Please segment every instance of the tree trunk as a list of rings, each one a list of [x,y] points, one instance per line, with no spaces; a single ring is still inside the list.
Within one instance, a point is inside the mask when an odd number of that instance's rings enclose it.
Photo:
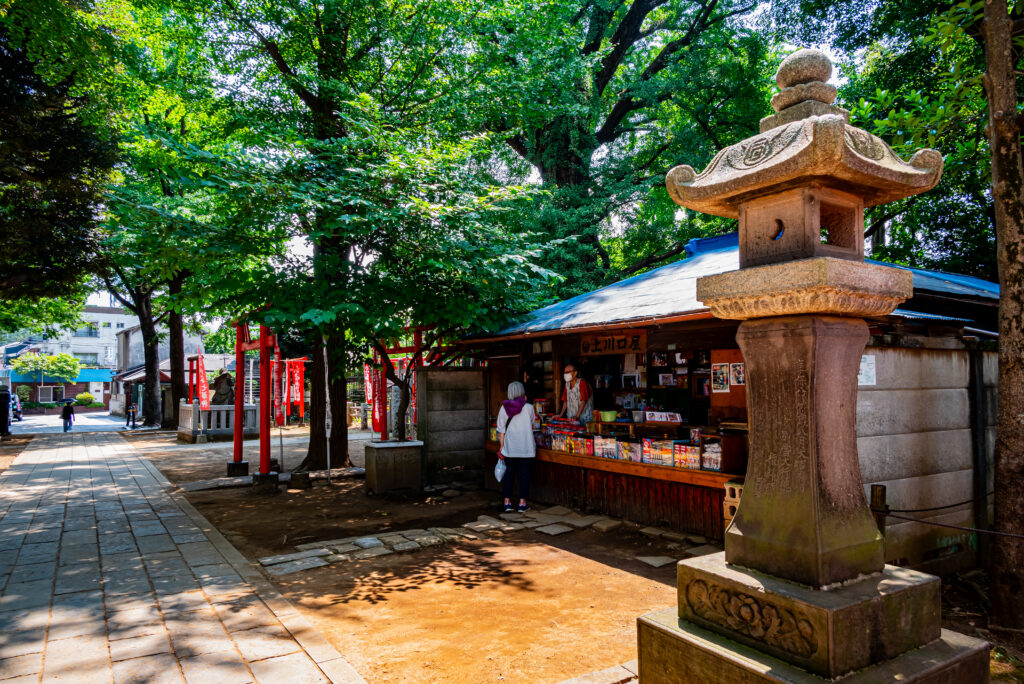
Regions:
[[[326,412],[327,383],[324,359],[324,344],[322,336],[313,353],[311,373],[310,411],[309,415],[310,431],[310,438],[306,456],[297,470],[323,470],[327,468],[327,436],[325,424]],[[343,369],[340,374],[341,382],[337,381],[335,374],[331,372],[331,398],[332,420],[331,451],[331,468],[351,466],[348,456],[348,443],[346,405],[347,390]],[[332,359],[332,367],[338,363]]]
[[[152,298],[150,294],[139,296],[136,300],[136,307],[140,325],[140,330],[143,339],[145,372],[144,394],[142,408],[144,420],[143,425],[150,427],[160,427],[162,423],[159,358],[159,341],[152,311]]]
[[[333,425],[330,439],[331,449],[331,467],[347,467],[352,465],[348,453],[347,406],[347,380],[345,370],[344,331],[339,334],[327,337],[329,376],[328,388],[330,393]]]
[[[306,457],[297,469],[305,471],[324,469],[326,462],[326,430],[325,425],[326,403],[326,380],[322,338],[319,338],[314,348],[310,370],[310,411],[308,415],[310,430],[310,436]]]
[[[400,390],[400,398],[398,406],[396,409],[396,434],[395,438],[400,441],[404,441],[407,437],[406,424],[406,417],[411,401],[411,386],[413,369],[411,367],[407,369],[404,382],[400,383],[396,383]]]
[[[985,84],[989,109],[989,129],[992,163],[992,183],[997,232],[997,259],[1000,285],[998,411],[995,465],[995,530],[1019,534],[1020,519],[1024,519],[1024,196],[1024,167],[1022,163],[1015,74],[1013,61],[1012,26],[1005,0],[990,0],[984,6],[984,28],[986,69]],[[996,625],[1017,629],[1024,628],[1024,543],[1017,539],[997,538],[993,551],[992,584],[992,618]]]
[[[172,309],[169,314],[168,323],[171,385],[171,395],[173,418],[172,422],[175,429],[179,422],[179,416],[180,402],[187,398],[187,385],[185,376],[183,317],[179,311]],[[183,277],[178,275],[169,282],[168,294],[173,298],[181,294]]]

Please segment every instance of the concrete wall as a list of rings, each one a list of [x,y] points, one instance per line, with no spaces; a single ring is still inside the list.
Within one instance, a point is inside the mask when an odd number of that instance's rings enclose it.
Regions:
[[[876,385],[860,387],[858,395],[858,447],[866,496],[872,483],[886,485],[888,506],[895,509],[922,509],[970,501],[973,497],[973,463],[970,418],[969,355],[966,350],[938,350],[870,347],[864,352],[875,357]],[[889,518],[886,530],[886,561],[945,573],[976,563],[977,540],[971,533]],[[963,526],[975,524],[971,503],[939,511],[901,514],[908,517]]]
[[[417,404],[417,438],[423,442],[423,472],[426,483],[447,482],[464,475],[467,479],[478,476],[483,459],[487,425],[484,369],[434,368],[422,368],[416,370]]]
[[[114,307],[85,306],[83,310],[82,318],[85,323],[95,327],[96,336],[78,336],[69,331],[58,337],[34,344],[44,354],[68,353],[74,356],[81,355],[95,355],[97,360],[89,364],[112,369],[117,367],[117,347],[116,336],[118,332],[138,324],[138,319],[128,311]]]
[[[124,358],[119,358],[119,368],[122,370],[139,366],[145,363],[145,353],[142,335],[140,328],[135,328],[123,332],[119,337],[119,353]],[[183,343],[184,353],[186,357],[197,354],[203,339],[197,335],[186,333],[183,337]],[[166,327],[160,327],[158,331],[161,335],[158,347],[158,358],[162,361],[169,358],[169,344]],[[207,370],[212,372],[219,369],[207,364]],[[185,366],[187,373],[187,360]]]

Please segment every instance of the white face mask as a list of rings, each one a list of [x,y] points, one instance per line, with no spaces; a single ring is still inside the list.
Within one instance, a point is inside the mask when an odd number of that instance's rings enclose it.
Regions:
[[[565,373],[564,372],[563,377],[566,382],[570,382],[571,381],[573,376],[572,373]]]

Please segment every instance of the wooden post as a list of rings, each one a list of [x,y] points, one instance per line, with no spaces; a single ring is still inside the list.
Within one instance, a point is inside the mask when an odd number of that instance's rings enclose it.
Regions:
[[[986,444],[986,425],[984,371],[984,353],[980,348],[969,349],[969,397],[973,471],[973,500],[974,527],[985,530],[990,529],[988,485],[988,462]],[[980,534],[978,536],[979,566],[988,569],[991,559],[991,551],[988,535]]]
[[[235,410],[234,419],[233,450],[233,462],[240,463],[243,459],[244,408],[245,358],[243,347],[245,340],[243,323],[237,323],[236,328],[236,338],[235,357],[236,371],[234,405]]]
[[[886,501],[887,497],[885,485],[872,484],[871,487],[871,501],[870,505],[874,519],[879,530],[884,537],[886,520],[886,514],[890,511]]]

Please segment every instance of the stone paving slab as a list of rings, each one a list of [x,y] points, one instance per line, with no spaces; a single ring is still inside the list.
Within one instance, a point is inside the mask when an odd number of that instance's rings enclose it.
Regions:
[[[637,556],[636,559],[654,568],[660,568],[670,564],[673,564],[677,562],[676,558],[665,556]]]
[[[327,561],[320,557],[308,557],[282,563],[271,565],[265,568],[267,573],[275,576],[279,576],[313,568],[322,567],[328,565]]]
[[[360,682],[364,681],[341,657],[224,537],[205,520],[135,448],[113,433],[37,435],[0,479],[0,680],[16,682],[218,682]],[[275,563],[267,571],[298,562],[325,562],[313,554],[289,554],[303,558]]]
[[[227,488],[248,487],[252,486],[252,475],[246,476],[226,477],[182,483],[178,486],[185,492],[191,492]],[[365,469],[356,467],[331,469],[331,478],[354,478],[365,477]],[[310,480],[327,480],[326,471],[311,471]],[[291,482],[291,472],[279,473],[279,482],[285,484]]]
[[[684,552],[689,557],[696,557],[721,552],[723,547],[712,545],[704,545],[684,550]]]
[[[615,666],[603,670],[590,673],[562,681],[560,684],[627,684],[631,682],[637,681],[638,677],[636,673],[625,666]]]
[[[325,556],[330,555],[331,551],[325,548],[317,548],[288,554],[260,558],[259,562],[265,566],[321,556]]]

